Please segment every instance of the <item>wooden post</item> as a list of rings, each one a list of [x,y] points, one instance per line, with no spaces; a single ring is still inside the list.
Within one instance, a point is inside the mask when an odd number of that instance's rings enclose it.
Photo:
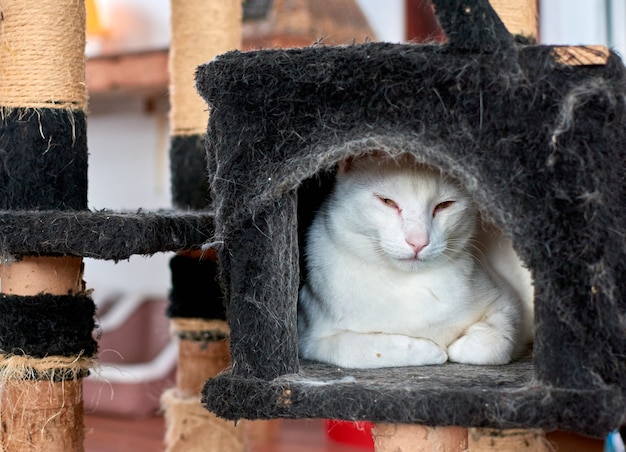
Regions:
[[[83,274],[83,263],[81,258],[68,256],[58,257],[30,257],[26,256],[17,262],[0,264],[0,293],[27,296],[43,293],[55,295],[64,295],[70,292],[75,294],[84,291]]]
[[[487,429],[469,429],[468,442],[468,452],[495,452],[508,451],[549,452],[553,449],[542,430],[534,429],[509,429],[505,430]]]
[[[183,0],[171,0],[171,22],[172,40],[169,55],[170,89],[170,118],[172,137],[170,154],[173,202],[177,208],[205,209],[209,197],[204,140],[208,119],[208,107],[195,90],[195,72],[197,66],[210,60],[221,53],[242,47],[242,3],[236,0],[219,1]],[[189,450],[229,450],[233,451],[244,450],[243,431],[232,422],[227,422],[218,418],[203,407],[199,396],[206,379],[216,375],[231,363],[228,342],[229,328],[224,320],[206,319],[194,314],[194,305],[222,302],[218,299],[209,299],[209,294],[195,293],[190,300],[181,300],[190,306],[185,311],[191,317],[172,317],[171,329],[179,341],[179,358],[176,387],[166,392],[161,399],[165,410],[167,429],[165,441],[168,451]],[[195,260],[200,267],[202,259],[215,259],[213,252],[189,251],[180,254],[179,258],[186,258],[192,266]]]
[[[82,367],[88,369],[93,363],[88,359],[81,365],[84,358],[49,357],[41,359],[25,356],[5,356],[0,374],[0,419],[3,427],[0,433],[0,443],[4,451],[76,451],[83,450],[84,429],[83,418],[82,378],[40,379],[20,379],[21,373],[37,372],[70,370],[69,375],[74,374]],[[30,296],[42,293],[57,295],[83,292],[82,269],[82,259],[73,257],[25,257],[22,261],[0,265],[0,281],[2,295]]]
[[[1,399],[2,407],[1,418],[3,427],[2,438],[2,450],[11,451],[21,451],[62,452],[83,450],[83,439],[84,441],[82,379],[55,382],[39,380],[13,380],[3,384]]]
[[[539,11],[538,0],[488,0],[510,33],[533,38],[538,41],[539,31],[538,17]]]
[[[374,439],[377,452],[467,452],[468,437],[468,429],[460,427],[430,427],[418,425],[392,424],[377,424],[372,432]]]
[[[230,364],[228,341],[229,326],[223,321],[213,320],[173,318],[172,323],[172,331],[179,341],[179,358],[176,387],[165,392],[162,398],[162,403],[165,410],[167,428],[165,440],[168,451],[202,450],[213,451],[227,450],[235,452],[245,450],[244,433],[242,429],[236,427],[234,423],[220,419],[205,409],[200,400],[200,393],[206,379],[216,375]],[[201,340],[202,333],[209,339]]]
[[[49,0],[40,2],[34,7],[19,0],[5,0],[1,7],[1,26],[0,66],[3,74],[0,86],[0,103],[3,143],[5,168],[0,188],[0,209],[86,209],[86,164],[87,154],[84,124],[87,99],[85,84],[85,6],[83,0]],[[48,344],[12,344],[3,336],[0,351],[0,449],[10,451],[83,451],[83,422],[82,377],[95,359],[70,350],[64,356],[43,352],[30,355],[28,350],[40,349]],[[81,294],[85,290],[82,278],[82,259],[78,257],[20,257],[4,256],[0,266],[0,291],[4,310],[9,308],[16,318],[26,316],[19,308],[19,303],[29,304],[43,294],[53,299]],[[48,333],[54,335],[56,326],[49,327],[57,319],[47,319]],[[91,305],[85,312],[89,317],[84,324],[93,326]],[[90,351],[96,352],[95,342],[88,330],[86,342],[92,341]],[[20,325],[7,326],[19,335]],[[81,303],[87,298],[84,294],[75,301]],[[21,339],[31,337],[26,330]],[[71,329],[71,325],[64,324],[60,328]],[[67,346],[71,340],[59,343]]]
[[[179,356],[176,386],[179,394],[184,397],[191,397],[200,394],[205,382],[209,378],[217,375],[230,365],[230,355],[228,338],[229,332],[228,325],[223,321],[216,320],[190,319],[177,318],[172,320],[172,328],[179,341]],[[214,340],[205,340],[191,337],[201,331],[210,332],[215,336]]]

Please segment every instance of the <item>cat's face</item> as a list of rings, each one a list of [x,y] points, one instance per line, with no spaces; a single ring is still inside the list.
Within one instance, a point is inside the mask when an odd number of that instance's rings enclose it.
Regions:
[[[337,179],[338,204],[342,225],[349,232],[347,244],[365,260],[384,259],[396,268],[411,271],[439,262],[452,259],[464,252],[475,229],[477,213],[469,195],[454,181],[429,168],[417,165],[404,158],[398,162],[368,157],[356,160],[345,170],[340,170]]]

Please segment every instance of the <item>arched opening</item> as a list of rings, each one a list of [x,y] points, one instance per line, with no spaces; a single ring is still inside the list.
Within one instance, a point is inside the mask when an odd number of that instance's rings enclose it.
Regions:
[[[494,207],[479,203],[481,198],[456,177],[418,151],[413,155],[391,148],[383,152],[376,150],[350,157],[304,181],[298,190],[298,235],[300,255],[300,294],[298,305],[299,357],[347,368],[369,368],[415,366],[453,362],[484,365],[505,364],[529,357],[534,328],[533,319],[534,290],[531,274],[518,255],[508,234],[492,221],[500,215],[489,210]],[[420,352],[414,338],[436,342],[444,354],[434,359],[410,357],[431,349]],[[397,342],[398,357],[387,361],[384,356],[395,353],[381,342],[388,335],[408,338]],[[415,253],[408,267],[403,253]],[[411,240],[424,241],[418,253]],[[359,171],[358,177],[349,175],[350,171]],[[481,346],[490,351],[480,354]]]

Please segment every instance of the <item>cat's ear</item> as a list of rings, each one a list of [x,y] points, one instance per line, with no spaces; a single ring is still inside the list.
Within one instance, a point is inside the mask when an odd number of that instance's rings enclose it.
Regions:
[[[348,172],[352,166],[354,159],[354,157],[348,157],[348,158],[338,163],[337,170],[337,174],[339,175],[344,174]]]

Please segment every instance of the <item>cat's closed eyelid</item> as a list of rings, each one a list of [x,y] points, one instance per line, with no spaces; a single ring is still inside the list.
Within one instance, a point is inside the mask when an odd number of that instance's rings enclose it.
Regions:
[[[438,203],[433,210],[433,217],[439,212],[449,207],[456,202],[454,201],[456,200],[449,200]]]
[[[393,200],[380,195],[376,195],[377,198],[382,202],[388,206],[398,210],[400,210],[400,209],[397,203]]]

